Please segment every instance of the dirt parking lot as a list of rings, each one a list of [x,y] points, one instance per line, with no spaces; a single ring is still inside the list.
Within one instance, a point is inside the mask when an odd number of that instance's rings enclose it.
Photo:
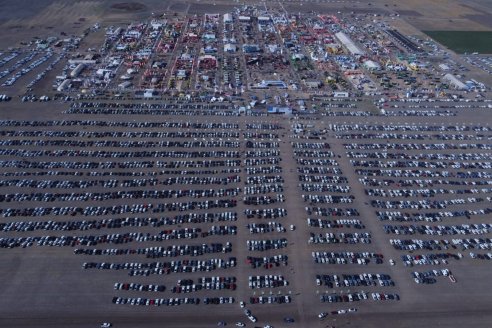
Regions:
[[[363,124],[360,120],[340,118],[309,120],[292,120],[286,116],[252,117],[209,117],[191,116],[191,120],[171,115],[165,117],[168,122],[219,122],[239,125],[241,149],[246,146],[246,140],[241,133],[248,131],[247,124],[277,124],[283,129],[270,131],[252,130],[258,132],[277,132],[286,202],[278,205],[288,210],[288,217],[278,220],[285,228],[294,223],[296,230],[283,233],[250,234],[244,225],[258,220],[246,219],[242,213],[247,207],[238,196],[238,207],[231,209],[239,214],[238,221],[224,223],[237,226],[237,236],[215,236],[203,238],[203,242],[232,242],[233,252],[225,255],[238,258],[237,267],[204,273],[153,275],[137,278],[129,277],[126,270],[115,271],[83,270],[81,264],[88,261],[115,262],[147,262],[139,255],[102,256],[73,255],[73,247],[34,246],[26,248],[3,249],[2,256],[5,263],[9,263],[1,273],[6,287],[2,291],[2,321],[11,326],[66,326],[81,327],[111,320],[116,326],[130,327],[138,323],[150,327],[164,320],[172,327],[196,326],[209,327],[220,321],[231,323],[247,320],[238,304],[242,300],[247,301],[251,296],[281,292],[292,296],[292,303],[280,305],[263,305],[253,304],[247,306],[260,321],[282,327],[283,318],[289,316],[297,320],[295,326],[306,327],[333,325],[337,327],[354,326],[374,326],[391,322],[400,327],[413,327],[417,316],[422,322],[451,327],[460,322],[486,327],[490,296],[486,291],[489,264],[485,261],[477,262],[468,257],[448,265],[459,282],[454,284],[446,280],[433,285],[415,285],[409,273],[422,267],[406,268],[398,258],[402,253],[393,249],[388,240],[395,237],[385,234],[369,203],[370,199],[365,193],[345,153],[342,139],[336,139],[334,134],[329,134],[326,140],[351,188],[351,194],[355,196],[355,202],[350,205],[361,213],[360,219],[372,235],[373,244],[339,245],[325,246],[308,244],[309,234],[318,231],[306,225],[305,205],[296,172],[296,162],[291,142],[301,142],[290,129],[295,121],[313,125],[312,130],[337,123]],[[176,307],[135,307],[111,304],[112,297],[143,297],[142,292],[114,291],[114,282],[163,283],[167,288],[164,297],[180,297],[184,294],[173,294],[169,291],[178,279],[196,279],[205,275],[236,276],[238,288],[234,291],[202,291],[185,295],[200,298],[216,295],[232,296],[237,301],[233,304],[215,305],[183,305]],[[331,273],[360,273],[365,272],[386,273],[391,275],[397,285],[390,290],[400,295],[400,301],[339,303],[320,303],[319,296],[335,291],[344,293],[362,289],[369,291],[379,288],[357,287],[328,289],[315,284],[315,275]],[[60,114],[69,104],[29,104],[21,106],[12,103],[8,106],[2,105],[3,120],[25,120],[38,121],[86,119],[114,122],[161,122],[163,117],[159,115],[112,115]],[[315,264],[311,256],[312,251],[340,252],[344,250],[381,252],[386,257],[383,264],[370,264],[366,266]],[[282,274],[289,282],[288,287],[254,290],[247,288],[248,276],[258,274]],[[285,253],[289,258],[288,266],[270,270],[250,268],[245,262],[246,256],[266,256]],[[245,240],[286,237],[289,245],[284,249],[261,252],[247,252]],[[95,231],[60,231],[2,232],[2,237],[18,237],[46,235],[74,235],[116,233],[113,229],[102,229]],[[156,202],[150,199],[59,203],[59,205],[98,206]],[[317,313],[345,308],[349,305],[358,309],[358,313],[335,316],[331,315],[322,321],[317,318]],[[49,207],[58,203],[22,202],[9,204],[3,203],[2,208]],[[129,244],[100,246],[94,248],[156,247],[155,242],[138,242]],[[401,119],[387,119],[377,117],[363,120],[368,124],[383,123],[402,124]],[[142,227],[138,228],[125,228],[117,233],[135,231],[154,234],[163,228]],[[2,194],[18,192],[37,192],[34,188],[2,187]],[[188,239],[161,242],[157,245],[184,245],[198,242]],[[26,220],[45,221],[48,217],[3,218],[4,222]],[[199,227],[205,230],[212,224],[184,225],[180,227]],[[21,130],[54,130],[44,128],[26,127]],[[404,123],[420,124],[418,120],[407,118]],[[389,266],[388,258],[395,258],[397,266]],[[460,120],[461,114],[455,119],[447,119],[446,125]],[[104,192],[104,188],[90,188],[85,191]],[[89,127],[83,132],[98,132],[99,128]],[[241,167],[242,181],[246,181],[245,167]],[[70,131],[74,129],[57,127],[58,131]],[[246,187],[242,182],[232,185],[241,188]],[[64,216],[54,216],[54,221],[63,220]],[[54,160],[48,156],[35,161]],[[3,156],[2,161],[17,158]],[[425,123],[439,123],[438,118]],[[471,222],[483,222],[480,217]],[[470,120],[467,124],[481,124]],[[122,217],[109,215],[103,218]],[[2,130],[11,130],[3,125]],[[16,172],[15,167],[7,172]],[[163,214],[168,217],[175,213]],[[164,130],[144,130],[147,132]]]

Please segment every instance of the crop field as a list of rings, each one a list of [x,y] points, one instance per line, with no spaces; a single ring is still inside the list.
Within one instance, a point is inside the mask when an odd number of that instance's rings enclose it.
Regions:
[[[428,35],[438,42],[439,42],[450,49],[458,53],[470,53],[474,52],[485,53],[492,53],[492,31],[424,31],[424,33]]]

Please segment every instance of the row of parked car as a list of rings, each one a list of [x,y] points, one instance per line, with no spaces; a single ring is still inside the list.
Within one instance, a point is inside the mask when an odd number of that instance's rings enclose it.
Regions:
[[[155,298],[157,299],[139,298],[113,297],[112,302],[115,304],[125,304],[139,306],[169,306],[190,305],[196,305],[200,304],[200,298]],[[205,304],[216,304],[214,303],[208,303],[202,302]]]
[[[262,268],[269,269],[280,266],[280,265],[287,266],[288,264],[288,256],[286,255],[273,255],[275,256],[265,257],[259,257],[247,256],[246,262],[253,268]]]
[[[478,235],[489,234],[492,230],[492,224],[486,223],[478,223],[476,224],[446,225],[447,226],[441,225],[434,226],[426,225],[418,225],[420,226],[412,225],[405,226],[401,225],[385,225],[384,228],[386,233],[402,234],[409,235],[417,234],[426,235],[469,235],[473,234]]]
[[[237,212],[215,212],[213,213],[193,213],[181,214],[170,217],[153,217],[145,218],[141,217],[109,218],[89,220],[65,220],[55,221],[51,220],[47,221],[22,221],[0,222],[0,230],[4,232],[22,232],[42,230],[49,231],[73,231],[78,230],[82,231],[91,230],[99,230],[104,228],[109,229],[117,229],[125,227],[142,227],[149,226],[153,227],[170,226],[191,223],[210,223],[228,221],[237,221]]]
[[[340,219],[334,220],[324,219],[316,218],[318,219],[311,218],[307,218],[307,223],[309,227],[316,227],[324,229],[341,229],[345,228],[358,229],[364,229],[365,226],[360,219]]]
[[[3,71],[0,72],[0,79],[5,77],[19,68],[34,58],[37,54],[37,52],[30,52],[24,57],[23,57],[12,65]],[[20,71],[15,74],[9,77],[2,85],[3,86],[10,86],[14,84],[17,79],[23,75],[25,74]]]
[[[375,292],[369,293],[362,291],[358,292],[355,292],[343,294],[334,294],[324,295],[320,296],[320,301],[323,303],[351,302],[369,300],[371,297],[373,301],[384,301],[389,300],[400,301],[400,296],[395,293],[379,293]]]
[[[267,251],[275,249],[281,249],[287,247],[288,243],[287,239],[285,238],[280,238],[282,239],[278,239],[256,240],[247,240],[247,249],[250,251]]]
[[[249,288],[253,289],[258,288],[256,289],[263,288],[273,288],[286,286],[290,283],[281,275],[264,275],[260,276],[249,276],[248,280]]]
[[[128,274],[131,276],[147,276],[151,274],[156,274],[160,275],[174,273],[191,272],[210,271],[218,269],[222,269],[231,267],[235,267],[237,262],[235,257],[231,257],[227,259],[222,259],[216,258],[205,260],[182,260],[167,262],[135,263],[126,262],[122,263],[87,262],[83,263],[82,268],[85,269],[113,270],[128,270]]]
[[[330,288],[339,287],[362,286],[377,286],[379,283],[379,286],[395,286],[394,282],[389,275],[385,274],[377,274],[363,273],[361,274],[344,274],[338,275],[320,274],[316,275],[316,285],[318,286],[325,285]]]
[[[369,244],[371,243],[371,234],[367,232],[342,233],[327,233],[323,234],[319,233],[317,234],[311,232],[308,241],[309,244],[337,244],[341,243],[346,244],[356,244],[360,243]]]
[[[117,290],[129,290],[142,291],[159,292],[163,292],[167,289],[164,285],[150,284],[128,283],[115,283],[114,285],[114,289]]]
[[[291,303],[292,299],[290,295],[283,295],[285,296],[279,295],[269,295],[271,296],[266,296],[250,297],[249,302],[251,304],[269,304],[278,303],[276,304]]]

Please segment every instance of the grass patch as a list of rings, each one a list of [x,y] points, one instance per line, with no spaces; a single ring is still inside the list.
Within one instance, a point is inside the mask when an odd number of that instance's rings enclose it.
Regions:
[[[422,31],[426,34],[443,45],[459,54],[477,52],[487,54],[492,53],[492,31]]]

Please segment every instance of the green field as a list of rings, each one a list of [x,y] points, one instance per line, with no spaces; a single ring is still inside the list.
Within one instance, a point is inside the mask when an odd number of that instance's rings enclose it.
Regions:
[[[426,34],[443,45],[459,54],[477,52],[487,54],[492,54],[492,31],[422,31]]]

